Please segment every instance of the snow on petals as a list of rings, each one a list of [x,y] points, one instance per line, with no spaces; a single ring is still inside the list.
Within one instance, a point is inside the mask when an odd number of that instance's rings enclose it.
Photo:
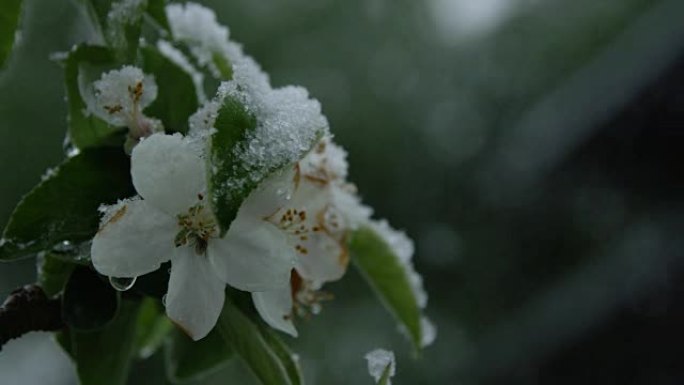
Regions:
[[[164,130],[161,121],[144,115],[143,110],[151,104],[157,97],[158,88],[152,75],[145,75],[139,68],[131,66],[125,66],[120,69],[107,72],[92,84],[93,88],[92,98],[88,89],[84,95],[89,111],[113,126],[129,128],[128,142],[126,147],[129,151],[140,139]]]
[[[166,303],[166,314],[195,340],[205,337],[216,323],[223,306],[225,283],[243,290],[267,290],[281,287],[289,278],[292,262],[285,254],[275,252],[283,247],[265,225],[250,227],[251,223],[248,219],[235,228],[237,233],[220,239],[215,219],[206,201],[205,163],[198,146],[190,139],[177,135],[154,134],[140,143],[132,152],[131,171],[134,186],[142,198],[135,198],[104,208],[105,213],[100,228],[93,241],[91,253],[94,266],[102,274],[112,277],[134,277],[154,271],[164,262],[171,260],[171,270]]]

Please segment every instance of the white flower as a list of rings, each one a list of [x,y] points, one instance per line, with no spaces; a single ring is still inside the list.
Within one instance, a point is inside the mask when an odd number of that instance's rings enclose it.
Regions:
[[[220,25],[217,21],[214,11],[199,4],[193,3],[185,4],[171,4],[166,7],[166,13],[172,33],[174,39],[188,43],[192,53],[197,59],[200,65],[206,65],[211,63],[214,54],[221,53],[228,40],[229,30],[224,26]]]
[[[298,165],[297,185],[290,202],[270,217],[270,221],[283,228],[288,229],[289,239],[296,253],[296,263],[291,284],[274,291],[252,293],[253,299],[256,308],[264,320],[273,327],[296,337],[296,330],[292,322],[294,313],[300,315],[319,312],[320,301],[328,297],[318,290],[324,283],[340,279],[345,274],[349,259],[346,237],[349,231],[357,228],[360,223],[367,221],[370,215],[370,209],[362,205],[355,193],[355,188],[344,180],[347,174],[346,152],[332,143],[329,138],[324,138]]]
[[[131,149],[140,139],[151,135],[157,132],[163,131],[163,126],[160,120],[145,116],[142,111],[156,99],[158,90],[153,76],[144,74],[139,68],[131,66],[125,66],[120,69],[107,72],[102,74],[101,78],[92,84],[92,90],[88,89],[82,90],[82,94],[90,112],[113,126],[129,128],[127,149]]]
[[[288,184],[288,174],[282,173],[271,178],[245,200],[229,231],[223,238],[219,238],[217,225],[206,199],[206,175],[205,162],[201,155],[201,145],[179,135],[155,134],[144,140],[133,150],[131,172],[134,186],[142,199],[136,198],[105,208],[106,213],[92,246],[92,261],[98,272],[111,277],[135,277],[157,270],[162,263],[170,260],[172,265],[166,300],[166,312],[170,318],[196,340],[206,336],[215,324],[223,306],[225,284],[247,291],[260,291],[273,290],[288,284],[294,256],[281,230],[262,219],[278,208],[281,186]]]
[[[396,370],[396,366],[394,352],[382,349],[376,349],[366,354],[365,357],[367,361],[369,374],[373,377],[376,382],[379,382],[385,372],[389,367],[389,378],[394,377]],[[391,381],[388,379],[387,385],[391,385]]]

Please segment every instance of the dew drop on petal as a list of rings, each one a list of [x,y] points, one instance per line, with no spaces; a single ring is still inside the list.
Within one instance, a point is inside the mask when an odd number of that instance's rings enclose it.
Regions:
[[[137,277],[127,278],[109,277],[109,281],[111,286],[116,290],[121,292],[126,291],[132,288],[136,281]]]

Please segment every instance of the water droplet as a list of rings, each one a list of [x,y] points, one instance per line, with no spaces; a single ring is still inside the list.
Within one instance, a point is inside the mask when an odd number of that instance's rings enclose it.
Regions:
[[[115,290],[120,291],[126,291],[130,289],[134,286],[135,283],[137,278],[136,277],[128,278],[109,277],[109,281],[111,285]]]
[[[67,156],[68,157],[72,157],[78,155],[81,151],[75,146],[71,140],[68,135],[66,136],[63,143],[63,148],[64,152]]]
[[[165,294],[164,294],[161,299],[163,305],[166,306],[167,295]]]
[[[53,247],[53,251],[54,251],[58,253],[69,253],[74,251],[75,250],[75,246],[69,241],[66,240],[59,243]]]
[[[313,304],[311,307],[311,312],[313,315],[317,315],[320,314],[321,310],[322,310],[322,306],[319,304]]]

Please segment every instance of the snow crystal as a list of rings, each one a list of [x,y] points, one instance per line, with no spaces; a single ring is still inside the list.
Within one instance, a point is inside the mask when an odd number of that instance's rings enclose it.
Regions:
[[[43,182],[57,175],[58,171],[58,169],[56,168],[48,168],[41,177],[41,181]]]
[[[192,53],[196,58],[200,65],[206,65],[212,63],[213,55],[224,51],[224,46],[228,40],[229,30],[217,22],[215,13],[210,9],[195,3],[188,3],[186,4],[171,4],[166,7],[166,13],[174,39],[187,43],[190,47]]]
[[[157,98],[157,86],[152,75],[145,75],[139,68],[131,66],[125,66],[120,69],[110,71],[102,75],[100,79],[93,83],[95,94],[95,105],[88,106],[94,114],[113,125],[120,126],[136,126],[135,120],[139,118],[140,112]]]
[[[411,260],[415,250],[413,242],[403,231],[399,231],[392,228],[385,219],[374,222],[374,228],[388,244],[399,258],[403,264],[408,264]]]
[[[191,77],[195,87],[199,103],[203,103],[206,102],[206,96],[204,90],[204,75],[195,68],[184,54],[167,41],[159,40],[157,43],[157,47],[161,54],[178,66]]]
[[[421,347],[426,347],[430,345],[435,341],[437,334],[437,330],[435,326],[429,318],[423,316],[421,319]]]
[[[250,57],[234,64],[234,80],[221,83],[216,97],[201,108],[190,119],[191,136],[214,127],[216,118],[225,98],[230,97],[242,103],[248,111],[257,117],[257,127],[247,133],[246,140],[234,149],[236,158],[242,160],[240,166],[246,175],[245,179],[229,181],[229,188],[240,188],[248,183],[259,182],[273,171],[286,165],[296,163],[304,153],[308,151],[317,139],[328,132],[328,123],[321,111],[320,103],[314,99],[310,99],[308,93],[304,88],[291,86],[271,90],[268,78]]]
[[[390,378],[394,376],[396,372],[396,366],[394,352],[382,349],[376,349],[366,354],[365,358],[367,361],[369,373],[377,383],[381,379],[387,367],[389,366],[389,376]],[[392,383],[389,380],[388,385]]]
[[[254,113],[257,117],[257,127],[253,130],[248,132],[246,141],[235,148],[235,156],[242,161],[243,168],[247,171],[249,181],[256,182],[261,180],[274,170],[288,164],[292,164],[300,160],[301,155],[307,152],[320,135],[328,131],[328,120],[322,115],[319,101],[309,98],[308,92],[304,88],[291,86],[273,90],[269,92],[261,92],[258,82],[242,83],[240,78],[236,77],[235,81],[230,83],[236,87],[227,89],[227,94],[237,98],[245,104],[248,110]],[[248,181],[237,181],[238,185]]]
[[[118,200],[118,202],[114,204],[110,205],[102,204],[98,207],[98,211],[99,211],[102,217],[100,222],[101,226],[107,223],[116,215],[121,212],[121,210],[131,202],[138,201],[142,199],[140,196],[134,196],[134,197]]]
[[[329,135],[322,139],[306,157],[304,157],[300,163],[301,172],[306,175],[316,175],[322,171],[327,175],[321,175],[322,178],[329,179],[327,178],[338,180],[342,182],[347,178],[348,171],[347,152],[340,146],[332,142],[332,137]]]

